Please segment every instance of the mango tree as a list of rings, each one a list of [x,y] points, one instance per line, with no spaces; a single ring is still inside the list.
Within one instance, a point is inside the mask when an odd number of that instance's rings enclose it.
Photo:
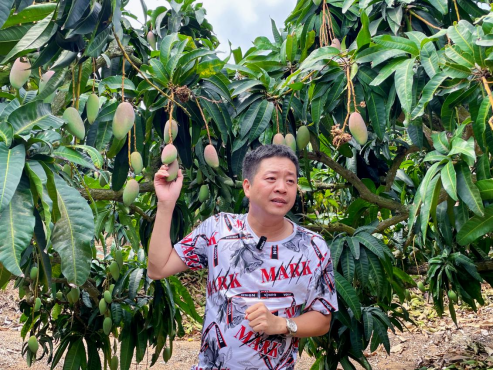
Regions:
[[[459,300],[474,308],[483,301],[479,285],[485,280],[492,284],[492,85],[492,15],[484,4],[469,0],[388,2],[299,0],[281,28],[272,21],[272,38],[257,37],[248,51],[237,48],[222,57],[202,4],[190,0],[172,1],[151,11],[141,1],[146,20],[139,29],[130,24],[124,1],[59,0],[54,2],[7,1],[0,3],[0,219],[0,288],[13,278],[21,299],[23,351],[28,364],[45,356],[53,368],[64,355],[66,368],[129,368],[134,354],[138,363],[151,351],[151,365],[171,357],[174,337],[183,335],[182,315],[201,321],[189,292],[176,277],[153,282],[146,275],[147,250],[156,208],[152,177],[163,162],[185,174],[184,189],[173,214],[172,239],[176,242],[200,221],[218,212],[244,213],[249,209],[241,185],[241,161],[249,149],[272,142],[290,146],[301,159],[300,195],[288,218],[322,234],[331,247],[340,309],[334,316],[329,335],[302,340],[300,348],[316,358],[314,368],[355,368],[350,359],[371,368],[362,351],[383,345],[389,353],[388,329],[401,331],[405,321],[413,321],[403,305],[417,281],[408,274],[426,274],[426,285],[419,281],[418,287],[429,292],[440,315],[447,306],[455,323],[455,304]],[[110,334],[120,342],[120,354],[110,339]]]

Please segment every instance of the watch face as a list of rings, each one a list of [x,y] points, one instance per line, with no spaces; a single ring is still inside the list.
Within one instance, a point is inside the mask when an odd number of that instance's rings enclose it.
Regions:
[[[291,320],[287,320],[287,325],[290,332],[290,334],[292,334],[296,333],[297,329],[297,326],[295,322]]]

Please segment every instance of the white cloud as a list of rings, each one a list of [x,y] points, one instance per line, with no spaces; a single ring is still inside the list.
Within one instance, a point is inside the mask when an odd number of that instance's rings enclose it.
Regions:
[[[228,39],[232,44],[233,48],[240,46],[243,53],[249,48],[253,46],[252,41],[259,36],[266,36],[273,41],[270,18],[274,19],[279,29],[283,27],[283,23],[296,4],[296,0],[202,0],[203,5],[207,13],[206,18],[211,25],[221,44],[219,50],[228,52]],[[140,0],[130,0],[126,8],[130,13],[134,14],[138,17],[140,22],[144,20]],[[164,1],[154,0],[146,0],[147,9],[152,9],[164,5]]]

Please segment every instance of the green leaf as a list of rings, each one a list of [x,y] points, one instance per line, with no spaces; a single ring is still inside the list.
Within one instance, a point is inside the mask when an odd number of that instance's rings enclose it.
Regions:
[[[369,268],[371,281],[373,285],[377,288],[377,295],[381,295],[384,289],[385,285],[384,271],[383,270],[378,257],[374,253],[370,252],[367,255],[369,263]]]
[[[440,72],[439,63],[439,57],[437,52],[433,46],[432,49],[426,48],[421,49],[420,58],[421,64],[429,77],[430,78],[434,77],[436,74]],[[430,44],[425,44],[428,45]]]
[[[434,95],[443,82],[447,77],[447,76],[441,73],[438,73],[426,84],[422,92],[422,96],[421,96],[420,100],[415,108],[412,113],[412,119],[415,119],[423,115],[425,108],[429,102],[433,99]]]
[[[413,55],[414,56],[418,56],[420,52],[416,44],[412,41],[408,39],[402,37],[387,35],[383,35],[372,38],[376,44],[384,46],[389,49],[396,49],[404,51]]]
[[[449,195],[453,200],[458,201],[457,190],[457,177],[453,162],[450,161],[442,168],[441,173],[441,180],[444,188]]]
[[[24,276],[21,266],[21,256],[23,251],[30,245],[33,234],[35,223],[35,218],[33,214],[34,205],[28,181],[22,180],[19,184],[11,200],[0,214],[0,261],[6,269],[16,276]],[[23,165],[20,169],[22,172]]]
[[[134,355],[134,352],[136,344],[136,333],[130,328],[128,324],[125,324],[119,338],[121,342],[120,355],[120,369],[125,370],[129,370],[132,363],[132,359]]]
[[[423,161],[426,162],[436,162],[438,161],[444,163],[447,161],[449,161],[449,157],[445,156],[446,155],[441,154],[437,151],[431,151],[433,152],[429,152],[424,158]]]
[[[69,12],[63,25],[61,30],[74,28],[74,27],[81,19],[85,11],[89,8],[90,2],[89,0],[74,0],[71,5]]]
[[[344,249],[342,254],[341,257],[340,264],[343,274],[344,277],[351,283],[353,280],[355,272],[355,262],[353,257],[349,251],[347,250],[349,249]]]
[[[334,239],[330,245],[331,256],[333,261],[334,269],[338,268],[340,258],[343,250],[344,248],[344,243],[346,238],[340,238],[342,237]]]
[[[326,46],[328,47],[324,47],[316,49],[306,58],[300,66],[300,70],[309,69],[312,67],[318,62],[322,60],[332,59],[336,54],[337,56],[340,52],[337,48]]]
[[[55,3],[44,3],[32,5],[24,9],[20,12],[16,14],[12,13],[5,22],[1,28],[4,29],[20,24],[25,24],[34,22],[42,20],[46,18],[55,10],[58,5]],[[7,4],[9,0],[5,1],[2,1],[2,5]]]
[[[493,232],[493,204],[484,209],[485,213],[484,216],[480,216],[476,215],[469,219],[462,227],[459,231],[457,235],[457,243],[462,246],[465,246],[473,242],[486,234]],[[491,181],[491,199],[492,197],[492,179]]]
[[[225,64],[224,62],[218,59],[214,59],[210,60],[207,60],[200,63],[198,65],[196,69],[196,73],[202,78],[206,78],[211,77],[220,72],[223,67]]]
[[[360,302],[353,286],[338,272],[334,271],[336,289],[338,294],[342,297],[345,302],[352,311],[356,319],[360,321],[361,313],[361,307]]]
[[[0,145],[0,168],[2,169],[0,172],[0,212],[7,208],[21,179],[25,161],[25,147],[21,144],[9,150],[3,141]]]
[[[485,140],[484,133],[486,129],[486,123],[490,115],[491,108],[489,98],[487,95],[482,101],[474,124],[472,125],[476,141],[484,152],[486,152],[485,147]]]
[[[400,67],[402,64],[408,61],[408,59],[400,58],[396,58],[391,61],[385,65],[384,66],[380,71],[378,75],[370,84],[372,86],[377,86],[381,84],[383,82],[396,71],[396,69]]]
[[[473,57],[474,56],[464,52],[456,45],[452,45],[445,48],[445,55],[455,63],[463,66],[469,69],[474,68],[475,66],[475,62]]]
[[[106,88],[111,90],[120,92],[122,84],[122,76],[120,75],[108,77],[102,80],[101,81],[98,86],[98,91],[99,95],[103,95]],[[135,91],[136,89],[134,83],[130,79],[126,78],[124,80],[124,90],[128,91]]]
[[[63,370],[79,370],[83,363],[86,363],[86,353],[82,338],[81,336],[74,341],[70,343],[66,356],[64,361]]]
[[[51,210],[49,197],[45,191],[43,186],[46,181],[46,175],[44,171],[42,166],[36,161],[29,160],[31,161],[26,162],[25,167],[27,173],[32,184],[31,189],[36,191],[36,196],[40,199],[42,206],[43,212],[42,214],[44,219],[45,225],[50,225],[51,221]],[[50,240],[51,234],[51,228],[47,226],[46,231],[46,240]]]
[[[284,41],[283,40],[277,28],[275,21],[272,19],[271,18],[272,31],[274,39],[276,43],[276,44],[280,44]]]
[[[35,43],[38,38],[42,36],[44,32],[47,27],[51,26],[52,14],[50,14],[30,28],[28,32],[24,36],[15,46],[5,57],[0,64],[4,64],[17,55],[22,52],[25,54],[27,50],[29,50],[31,45]],[[40,45],[36,47],[43,46]]]
[[[380,241],[379,241],[374,237],[368,233],[366,232],[362,232],[353,237],[353,238],[357,239],[359,242],[372,252],[378,256],[380,257],[378,258],[384,259],[384,253],[383,248]]]
[[[432,6],[438,10],[441,14],[446,15],[448,12],[448,1],[446,0],[427,0]]]
[[[70,187],[59,176],[55,176],[55,181],[57,189],[58,204],[61,217],[55,224],[52,235],[52,242],[53,248],[57,251],[61,258],[62,264],[62,272],[67,279],[69,283],[79,286],[83,284],[89,276],[92,254],[90,245],[94,232],[94,221],[92,216],[87,217],[93,213],[87,202],[76,189]]]
[[[491,178],[492,179],[478,180],[475,184],[480,191],[480,195],[483,200],[488,200],[493,199],[493,179]]]
[[[295,34],[290,34],[292,35],[287,35],[287,39],[285,52],[287,57],[288,61],[293,62],[297,49],[297,39]]]
[[[436,150],[440,153],[445,155],[449,154],[450,148],[450,144],[449,142],[445,131],[440,131],[442,132],[436,133],[431,135],[433,141],[433,145]]]
[[[420,211],[421,231],[424,244],[427,237],[427,230],[429,222],[429,218],[431,211],[435,212],[434,205],[437,201],[437,197],[439,196],[439,192],[441,188],[439,180],[441,179],[441,175],[435,175],[430,182],[426,183],[426,190],[423,203]]]
[[[232,91],[231,96],[233,97],[242,93],[250,89],[255,86],[262,86],[262,82],[257,80],[244,79],[246,80],[242,80],[240,84],[236,85],[235,89]]]
[[[414,59],[409,59],[400,64],[396,69],[395,76],[395,85],[397,94],[402,106],[403,110],[407,113],[411,113],[411,111],[413,100],[413,95],[411,94],[413,82],[414,73],[413,68],[415,61]]]
[[[348,236],[347,238],[346,236],[346,240],[354,259],[358,260],[360,257],[360,244],[358,240],[352,237]]]
[[[456,165],[458,193],[460,199],[478,216],[483,217],[484,215],[483,207],[479,189],[473,184],[472,177],[471,173],[467,164],[462,162],[461,162]]]
[[[5,288],[6,286],[10,280],[10,278],[12,274],[4,267],[2,263],[0,263],[0,290],[6,289]]]
[[[200,48],[183,54],[178,60],[178,61],[177,65],[181,66],[185,66],[186,65],[190,62],[197,59],[207,55],[215,54],[216,52],[213,50],[206,49],[204,48]]]
[[[368,311],[364,311],[363,314],[363,321],[365,340],[368,341],[371,337],[373,329],[373,320],[372,316]]]
[[[34,101],[19,107],[8,116],[7,120],[12,126],[15,135],[19,135],[26,134],[36,127],[45,130],[51,128],[60,128],[65,123],[62,119],[52,115],[50,104],[46,104],[38,100],[39,101]]]
[[[471,158],[474,160],[476,159],[474,139],[472,137],[467,141],[463,140],[462,138],[456,137],[455,137],[452,142],[452,148],[448,154],[448,156],[451,156],[455,154],[461,154]]]
[[[367,14],[365,10],[362,10],[360,14],[360,20],[362,24],[362,25],[356,39],[357,47],[359,51],[363,46],[364,46],[370,43],[371,41],[371,35],[369,29],[369,19]]]
[[[86,48],[84,54],[86,56],[95,58],[99,56],[102,52],[107,43],[108,37],[109,37],[111,33],[111,29],[112,28],[108,27],[106,29],[96,35]]]
[[[271,119],[273,113],[274,107],[274,103],[263,100],[261,104],[256,118],[252,126],[249,137],[249,142],[252,142],[258,138],[266,129]]]
[[[385,100],[379,95],[371,92],[367,95],[367,99],[366,101],[372,126],[377,136],[382,140],[384,137],[387,124],[386,113]]]
[[[92,162],[93,160],[94,165],[97,169],[101,169],[103,165],[103,158],[99,151],[93,147],[86,145],[70,145],[66,147],[81,149],[88,153],[91,158]]]
[[[472,43],[472,34],[468,28],[468,24],[465,20],[461,20],[461,21],[449,27],[447,33],[448,37],[457,45],[465,52],[471,54],[473,57],[474,53]]]
[[[369,286],[369,264],[368,260],[367,255],[364,248],[360,246],[359,248],[359,252],[360,254],[359,258],[355,263],[355,270],[357,274],[357,276],[363,286]]]
[[[389,338],[388,336],[386,327],[382,324],[380,320],[375,317],[373,317],[373,322],[374,334],[372,340],[373,341],[377,334],[378,339],[380,340],[389,355],[390,352],[390,345]]]
[[[53,155],[60,158],[65,159],[69,161],[91,169],[95,169],[94,165],[88,161],[86,159],[83,155],[72,149],[68,148],[64,146],[59,146],[58,148],[53,151]]]
[[[43,100],[48,97],[53,93],[64,83],[67,73],[67,71],[62,69],[55,72],[55,73],[49,80],[41,92],[36,96],[35,100]]]
[[[14,2],[14,0],[5,0],[0,3],[0,28],[2,27],[8,18],[10,13],[10,11]]]

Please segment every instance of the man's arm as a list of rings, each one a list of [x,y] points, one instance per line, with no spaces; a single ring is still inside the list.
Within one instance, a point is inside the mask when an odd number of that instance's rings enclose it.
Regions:
[[[175,181],[167,182],[168,172],[167,173],[168,166],[164,165],[155,173],[154,183],[156,195],[158,199],[158,206],[148,251],[148,266],[147,273],[149,277],[154,280],[158,280],[186,270],[187,266],[180,258],[172,246],[170,235],[170,231],[173,212],[176,202],[179,197],[183,181],[183,176],[180,169]]]
[[[246,309],[246,319],[249,320],[249,324],[254,332],[263,332],[268,335],[287,334],[286,322],[285,318],[273,315],[263,303],[258,303]],[[297,332],[294,336],[299,338],[320,336],[325,334],[329,331],[331,322],[331,314],[325,315],[317,311],[309,311],[297,317],[291,318],[297,325]]]
[[[173,248],[170,236],[171,221],[175,203],[158,202],[158,207],[149,246],[148,257],[148,267],[147,272],[150,279],[157,280],[162,279],[180,272],[184,271],[188,268]]]

